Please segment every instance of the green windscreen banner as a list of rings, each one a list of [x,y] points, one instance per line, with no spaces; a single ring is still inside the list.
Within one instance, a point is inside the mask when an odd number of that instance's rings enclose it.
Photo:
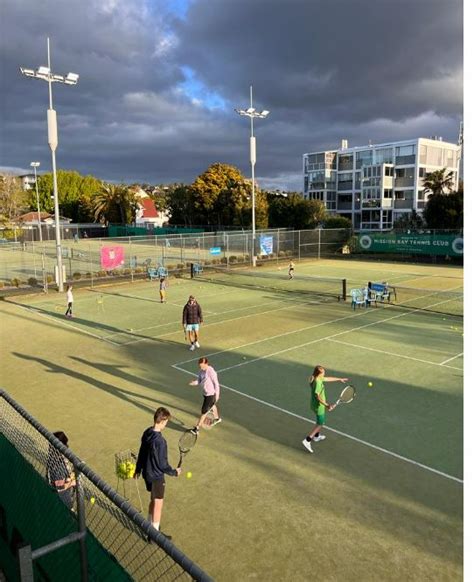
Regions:
[[[459,233],[444,234],[392,233],[360,233],[358,240],[358,246],[360,251],[374,253],[396,253],[434,255],[439,255],[455,257],[461,257],[463,254],[463,235]]]

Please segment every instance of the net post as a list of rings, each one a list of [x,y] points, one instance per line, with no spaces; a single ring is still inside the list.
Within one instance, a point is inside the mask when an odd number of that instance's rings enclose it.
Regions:
[[[190,276],[192,280],[194,277],[194,263],[191,263],[190,268]]]
[[[347,297],[347,279],[343,278],[345,279],[342,279],[342,300],[345,301],[346,301]]]

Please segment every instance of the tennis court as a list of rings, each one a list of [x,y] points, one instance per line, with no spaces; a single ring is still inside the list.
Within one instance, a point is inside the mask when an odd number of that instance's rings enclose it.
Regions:
[[[180,548],[218,580],[307,580],[317,575],[329,580],[462,580],[462,500],[463,274],[461,268],[359,261],[323,260],[297,263],[295,279],[289,282],[285,268],[259,268],[257,276],[205,269],[202,277],[170,279],[167,304],[159,304],[158,284],[147,281],[75,290],[74,320],[64,319],[64,298],[56,295],[21,297],[2,303],[4,362],[2,381],[4,388],[51,430],[66,430],[72,448],[108,481],[114,485],[114,452],[128,448],[137,449],[142,430],[151,424],[152,412],[160,405],[168,406],[174,415],[166,434],[172,463],[177,462],[177,442],[184,427],[192,426],[198,414],[202,395],[188,384],[197,372],[199,356],[207,355],[224,386],[221,402],[223,423],[199,436],[199,443],[185,461],[192,478],[169,479],[162,525]],[[338,407],[328,418],[327,440],[313,445],[313,456],[300,443],[313,424],[307,380],[315,364],[325,365],[329,375],[348,376],[358,391],[353,404]],[[340,301],[343,278],[349,291],[370,281],[386,281],[398,291],[396,304],[351,310],[350,300]],[[199,351],[188,351],[180,322],[182,308],[189,294],[195,295],[205,313]],[[334,403],[342,385],[327,383],[325,392]]]

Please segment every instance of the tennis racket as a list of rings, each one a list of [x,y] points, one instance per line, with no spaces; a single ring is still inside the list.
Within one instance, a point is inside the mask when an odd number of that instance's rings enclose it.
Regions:
[[[186,430],[182,435],[179,440],[178,446],[180,453],[180,457],[178,465],[178,468],[180,468],[182,464],[184,458],[187,453],[193,448],[196,443],[197,439],[197,435],[190,430]]]
[[[210,409],[205,418],[202,426],[206,429],[211,429],[214,424],[214,422],[216,418],[212,410],[211,411]]]
[[[339,397],[334,406],[334,408],[338,406],[340,403],[347,404],[353,401],[356,394],[356,391],[353,385],[347,385],[342,391]]]

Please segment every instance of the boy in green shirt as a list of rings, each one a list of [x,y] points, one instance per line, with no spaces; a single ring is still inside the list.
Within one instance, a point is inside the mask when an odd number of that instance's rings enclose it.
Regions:
[[[326,409],[329,411],[333,410],[334,405],[327,402],[325,392],[324,382],[347,382],[348,378],[330,377],[325,377],[325,370],[321,365],[316,366],[310,379],[311,395],[311,409],[316,415],[316,424],[312,430],[302,442],[303,446],[311,453],[314,452],[311,446],[312,441],[318,442],[327,438],[319,433],[326,422]]]

